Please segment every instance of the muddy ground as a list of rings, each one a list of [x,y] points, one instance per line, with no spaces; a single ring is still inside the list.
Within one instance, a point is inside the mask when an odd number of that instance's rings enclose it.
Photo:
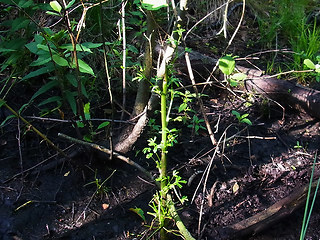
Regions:
[[[57,161],[62,158],[33,132],[14,118],[1,128],[0,189],[1,193],[0,218],[0,232],[2,239],[144,239],[154,232],[147,227],[152,219],[146,212],[151,211],[148,204],[156,190],[155,185],[137,170],[126,164],[115,160],[111,162],[99,154],[56,137],[58,132],[70,134],[75,130],[67,123],[56,123],[33,120],[33,124],[48,136],[63,149],[68,148],[65,152],[73,157],[69,160]],[[237,136],[225,142],[213,159],[214,149],[205,131],[200,130],[198,135],[193,132],[191,128],[183,127],[179,139],[179,143],[170,150],[169,158],[170,164],[169,171],[178,170],[183,178],[189,181],[180,192],[190,199],[180,212],[181,216],[193,235],[197,237],[200,207],[203,203],[203,216],[201,220],[200,231],[201,239],[219,239],[219,236],[213,236],[211,230],[223,226],[228,226],[262,211],[302,186],[308,183],[313,160],[320,143],[319,131],[320,127],[318,120],[288,107],[283,121],[281,108],[269,102],[262,110],[260,98],[256,98],[256,103],[246,108],[243,103],[235,98],[222,98],[223,90],[208,90],[209,96],[205,98],[205,106],[212,126],[218,126],[217,139],[226,131],[226,139],[238,133]],[[303,216],[303,207],[255,236],[248,236],[243,239],[298,239]],[[147,136],[143,136],[129,156],[134,160],[147,168],[152,174],[156,174],[155,163],[136,151],[145,146]],[[318,226],[320,221],[319,202],[316,202],[306,239],[320,239],[320,234]],[[237,109],[241,112],[248,112],[253,126],[238,123],[231,113],[231,109]],[[200,181],[204,171],[212,160],[212,165],[206,186]],[[147,223],[129,209],[140,207],[146,214]],[[110,177],[104,184],[105,191],[97,192],[96,180],[101,182]]]

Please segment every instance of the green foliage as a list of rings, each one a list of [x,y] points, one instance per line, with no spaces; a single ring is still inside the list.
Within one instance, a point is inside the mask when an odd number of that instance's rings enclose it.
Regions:
[[[199,133],[198,134],[199,129],[207,130],[206,129],[203,125],[204,121],[203,119],[200,119],[196,116],[198,115],[194,115],[192,119],[192,124],[190,124],[186,127],[191,128],[192,128],[197,136]]]
[[[238,112],[234,110],[232,110],[232,114],[236,117],[239,122],[240,123],[244,123],[250,125],[252,125],[252,123],[247,117],[250,115],[246,113],[242,115]]]
[[[314,70],[314,74],[317,82],[320,82],[320,56],[319,54],[316,58],[318,63],[316,64],[315,64],[309,59],[305,59],[304,61],[304,65],[308,68],[312,70]]]
[[[240,73],[234,73],[235,67],[236,66],[235,57],[232,57],[231,55],[227,55],[225,56],[220,58],[219,61],[219,68],[222,72],[224,74],[228,77],[227,79],[231,87],[237,87],[239,83],[247,78],[247,75],[243,73],[239,72]]]
[[[233,72],[235,68],[235,62],[234,58],[230,55],[227,55],[219,59],[219,69],[226,75],[231,75]]]
[[[286,44],[290,43],[290,47],[295,53],[293,57],[293,63],[288,65],[287,63],[281,62],[274,66],[269,70],[275,70],[272,68],[280,66],[291,69],[300,70],[304,70],[303,61],[307,58],[315,62],[320,46],[320,29],[316,26],[316,22],[308,22],[308,16],[315,7],[313,6],[314,0],[279,0],[277,1],[273,1],[269,4],[270,10],[267,18],[262,17],[260,20],[260,30],[262,35],[261,39],[270,47],[275,44],[286,47]],[[299,77],[301,82],[314,81],[313,74],[300,72],[295,74]]]

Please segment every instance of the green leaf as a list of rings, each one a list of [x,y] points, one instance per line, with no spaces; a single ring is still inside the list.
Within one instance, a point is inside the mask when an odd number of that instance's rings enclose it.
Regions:
[[[252,125],[252,122],[247,118],[245,118],[240,121],[243,123],[245,123],[249,125]]]
[[[227,55],[219,59],[219,68],[225,75],[229,75],[234,71],[235,67],[235,62],[234,58],[229,55]]]
[[[240,113],[234,110],[232,110],[232,114],[236,116],[237,119],[240,119]]]
[[[58,55],[53,55],[52,57],[55,63],[59,65],[60,66],[64,66],[62,67],[67,66],[69,65],[67,60],[64,58]]]
[[[60,103],[62,100],[63,99],[59,96],[55,96],[51,97],[43,101],[39,104],[38,105],[39,107],[49,103],[55,102]]]
[[[55,11],[59,13],[61,12],[62,8],[58,1],[51,1],[50,4],[51,8]]]
[[[84,107],[84,112],[85,118],[86,120],[90,120],[91,116],[90,118],[90,103],[86,103]]]
[[[40,55],[38,59],[32,62],[29,66],[39,66],[44,65],[49,62],[51,61],[51,59],[50,54],[43,54],[41,55]]]
[[[141,218],[142,218],[142,219],[146,224],[146,219],[144,215],[144,211],[140,208],[136,208],[138,207],[134,208],[130,208],[129,210],[135,213]]]
[[[90,49],[94,48],[98,48],[98,47],[102,46],[102,43],[95,43],[89,42],[85,42],[83,43],[82,44],[82,45]]]
[[[59,16],[60,18],[60,14],[52,11],[46,11],[46,14],[50,15]]]
[[[5,120],[1,122],[3,123],[0,124],[0,127],[4,126],[6,122],[12,118],[13,118],[16,116],[12,114],[12,115],[7,116]]]
[[[242,119],[243,119],[249,116],[249,115],[250,114],[246,113],[242,115],[241,118]]]
[[[245,80],[247,77],[247,75],[243,73],[236,73],[231,76],[229,77],[234,80],[241,81]]]
[[[35,99],[35,98],[51,89],[54,87],[58,86],[59,84],[60,83],[56,80],[53,80],[47,83],[43,86],[32,96],[31,100]]]
[[[92,76],[96,76],[95,75],[92,68],[86,63],[83,60],[79,59],[78,58],[79,70],[80,72],[85,73],[91,74]]]
[[[75,0],[73,0],[67,4],[66,9],[70,8],[75,2]]]
[[[310,69],[316,69],[315,64],[309,59],[305,59],[304,62],[305,65]]]
[[[111,123],[107,121],[102,123],[98,126],[97,130],[98,129],[100,129],[105,127],[109,125]]]
[[[238,85],[238,81],[236,81],[230,78],[229,80],[228,78],[230,86],[233,87],[237,87]]]
[[[23,1],[19,1],[18,6],[21,8],[27,8],[35,4],[34,3],[32,0],[27,0],[29,1],[21,0]]]
[[[49,63],[48,65],[42,68],[35,70],[36,71],[31,72],[24,77],[23,78],[22,80],[26,80],[31,78],[36,77],[40,75],[48,73],[54,71],[54,67],[52,63]]]
[[[187,108],[187,103],[182,103],[179,107],[178,111],[179,113],[183,111]]]
[[[83,122],[79,121],[76,122],[78,128],[83,128],[85,126]]]
[[[77,81],[76,77],[72,74],[66,74],[66,77],[69,82],[73,87],[77,87],[78,84]]]
[[[18,18],[16,19],[12,22],[11,31],[15,32],[16,31],[20,29],[26,28],[29,25],[30,21],[29,19]]]
[[[77,106],[76,102],[75,97],[77,94],[76,92],[71,92],[67,90],[65,92],[65,96],[72,110],[72,111],[74,114],[75,116],[77,113]]]
[[[166,0],[142,0],[142,5],[145,9],[150,10],[150,11],[157,10],[163,7],[167,7],[168,5]]]

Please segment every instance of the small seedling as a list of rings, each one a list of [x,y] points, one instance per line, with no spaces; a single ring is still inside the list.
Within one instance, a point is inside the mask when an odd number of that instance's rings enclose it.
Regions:
[[[252,123],[247,117],[250,115],[246,113],[242,115],[238,112],[234,110],[232,110],[232,114],[235,115],[239,122],[240,123],[245,123],[249,125],[252,125]]]
[[[302,149],[303,147],[304,146],[299,144],[301,143],[298,141],[297,141],[295,146],[293,147],[296,149]]]

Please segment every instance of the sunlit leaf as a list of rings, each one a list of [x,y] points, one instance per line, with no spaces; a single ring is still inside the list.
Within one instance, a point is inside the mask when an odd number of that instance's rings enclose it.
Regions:
[[[309,59],[306,59],[305,58],[304,63],[309,69],[315,69],[316,68],[314,63]]]
[[[178,111],[179,113],[183,111],[187,108],[187,103],[182,103],[179,107]]]
[[[86,103],[84,106],[84,111],[85,119],[88,120],[91,118],[90,115],[90,103]]]
[[[245,123],[249,125],[252,125],[252,122],[247,118],[245,118],[240,121],[243,123]]]
[[[230,76],[233,80],[242,81],[246,79],[247,77],[247,75],[243,73],[237,73],[233,74],[232,76]]]
[[[238,85],[238,81],[234,80],[230,78],[229,80],[228,78],[230,86],[233,87],[237,87]]]
[[[58,1],[51,1],[50,4],[51,8],[55,11],[59,13],[61,12],[62,8]]]
[[[95,76],[95,75],[92,68],[86,63],[83,60],[79,59],[78,61],[79,67],[79,71],[83,73],[87,73],[93,75],[91,76]]]
[[[151,10],[157,10],[163,7],[167,7],[168,5],[166,0],[142,0],[142,5],[145,9],[153,11]]]
[[[234,71],[235,67],[235,62],[234,58],[229,55],[227,55],[219,59],[219,68],[225,75],[229,75]]]

